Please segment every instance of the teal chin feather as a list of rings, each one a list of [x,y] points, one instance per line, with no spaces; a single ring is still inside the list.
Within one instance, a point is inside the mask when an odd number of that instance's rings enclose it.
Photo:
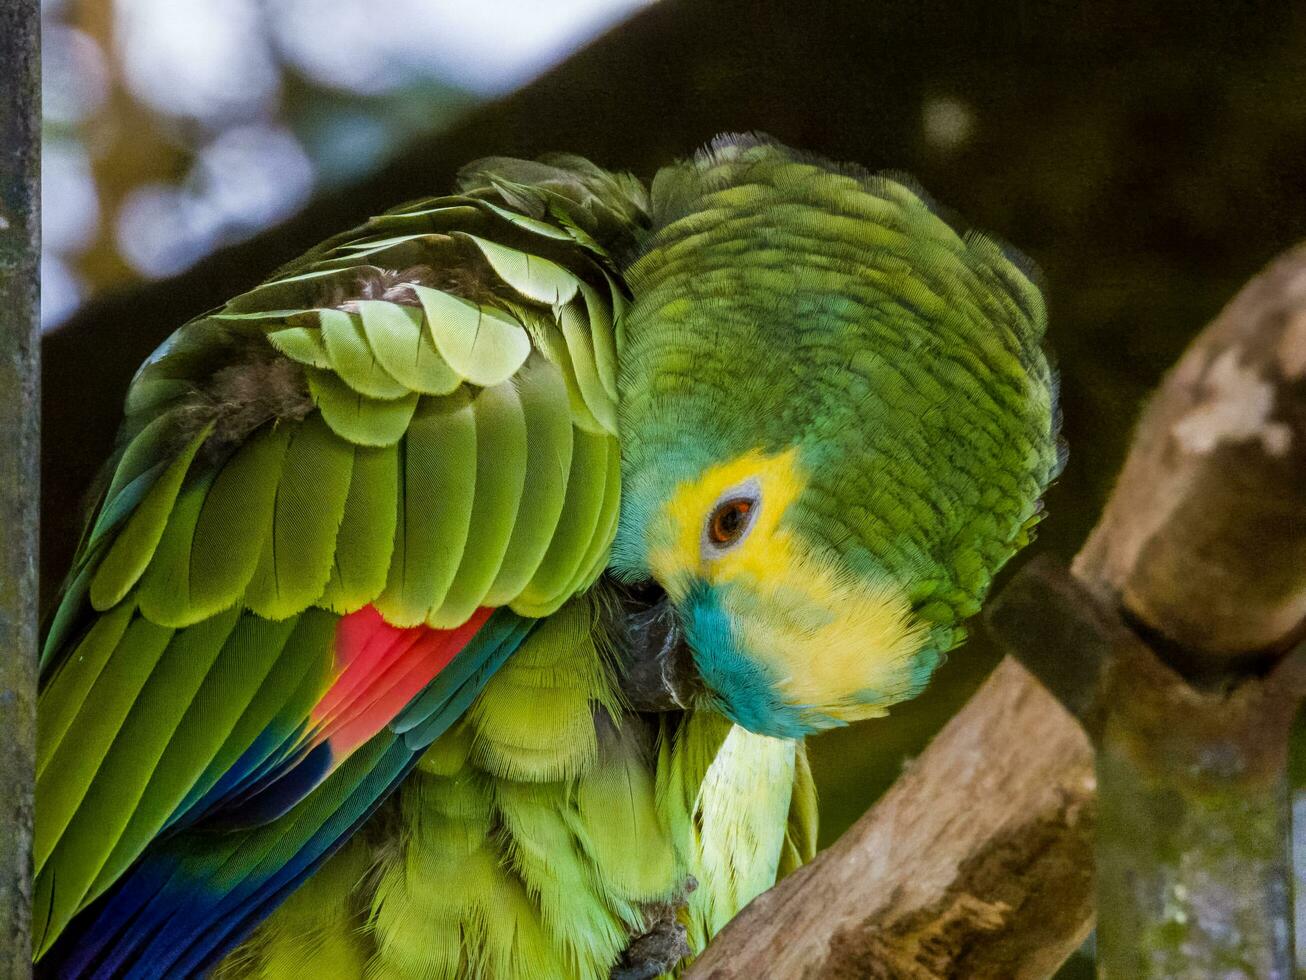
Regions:
[[[680,605],[684,635],[713,706],[732,721],[757,734],[785,738],[797,738],[845,723],[805,705],[788,704],[782,699],[772,671],[739,646],[731,619],[721,602],[718,589],[702,581],[696,581]]]

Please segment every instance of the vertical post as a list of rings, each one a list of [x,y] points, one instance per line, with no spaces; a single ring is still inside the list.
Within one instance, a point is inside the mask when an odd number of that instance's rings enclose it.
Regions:
[[[1301,684],[1301,658],[1291,658],[1266,679],[1246,681],[1231,693],[1197,691],[1157,660],[1138,656],[1133,664],[1118,664],[1106,697],[1105,721],[1098,743],[1098,975],[1103,980],[1231,978],[1286,980],[1293,978],[1289,791],[1287,775],[1288,737]]]
[[[1306,626],[1306,522],[1301,521],[1306,462],[1306,254],[1305,243],[1285,253],[1247,284],[1191,345],[1151,401],[1102,518],[1075,559],[1073,573],[1124,614],[1144,643],[1139,654],[1113,662],[1103,698],[1104,718],[1098,743],[1098,974],[1106,980],[1186,980],[1201,977],[1289,980],[1292,976],[1288,753],[1291,726],[1306,689],[1306,649],[1298,646]]]
[[[37,632],[37,546],[39,451],[39,285],[38,161],[39,157],[39,0],[5,0],[0,5],[0,976],[11,978],[31,976],[30,905],[35,679]]]

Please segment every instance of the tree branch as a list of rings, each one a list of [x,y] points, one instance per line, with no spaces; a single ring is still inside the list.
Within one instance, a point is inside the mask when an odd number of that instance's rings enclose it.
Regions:
[[[751,980],[758,977],[882,978],[886,980],[931,980],[936,977],[1031,978],[1048,976],[1087,936],[1091,921],[1092,750],[1080,727],[1021,665],[1008,658],[872,810],[817,859],[756,900],[722,932],[688,973],[693,980]]]
[[[1145,411],[1121,475],[1100,520],[1073,564],[1074,574],[1119,601],[1130,616],[1185,649],[1185,673],[1208,662],[1282,651],[1296,641],[1306,620],[1306,525],[1302,521],[1306,474],[1306,244],[1284,254],[1247,285],[1185,352]]]
[[[1114,659],[1103,687],[1103,722],[1098,750],[1101,831],[1098,842],[1099,975],[1106,978],[1290,977],[1292,973],[1288,753],[1290,726],[1306,689],[1306,653],[1290,653],[1306,625],[1306,521],[1302,521],[1306,459],[1306,245],[1282,256],[1245,287],[1184,354],[1144,413],[1129,457],[1101,520],[1074,562],[1073,573],[1119,609],[1150,642]]]
[[[38,166],[39,144],[38,0],[8,0],[0,6],[0,58],[5,83],[0,101],[0,743],[0,953],[0,974],[15,978],[30,975],[30,899],[37,596],[37,557],[39,431],[38,410]]]
[[[1306,623],[1306,521],[1301,520],[1306,463],[1306,246],[1289,252],[1250,283],[1192,345],[1151,401],[1110,502],[1068,574],[1047,559],[1029,563],[988,610],[990,628],[1028,669],[1009,656],[901,779],[834,847],[754,902],[724,930],[689,972],[694,980],[755,977],[1048,977],[1093,927],[1093,827],[1097,823],[1099,970],[1107,978],[1290,976],[1286,755],[1289,725],[1306,687],[1306,653],[1287,653]],[[1084,729],[1096,736],[1100,804],[1094,804],[1093,754]]]

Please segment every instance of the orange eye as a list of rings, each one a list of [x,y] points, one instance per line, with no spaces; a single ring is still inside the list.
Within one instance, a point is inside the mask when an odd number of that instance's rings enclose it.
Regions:
[[[715,545],[727,545],[737,540],[747,528],[749,515],[754,505],[754,501],[744,498],[737,498],[721,503],[713,513],[708,525],[708,537]]]

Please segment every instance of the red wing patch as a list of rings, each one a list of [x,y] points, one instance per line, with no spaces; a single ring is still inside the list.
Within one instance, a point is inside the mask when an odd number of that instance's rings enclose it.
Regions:
[[[329,742],[336,764],[381,730],[450,663],[482,627],[494,609],[480,607],[465,624],[449,631],[422,626],[405,628],[389,625],[372,605],[342,617],[337,626],[335,656],[339,673],[312,713],[313,743]]]

